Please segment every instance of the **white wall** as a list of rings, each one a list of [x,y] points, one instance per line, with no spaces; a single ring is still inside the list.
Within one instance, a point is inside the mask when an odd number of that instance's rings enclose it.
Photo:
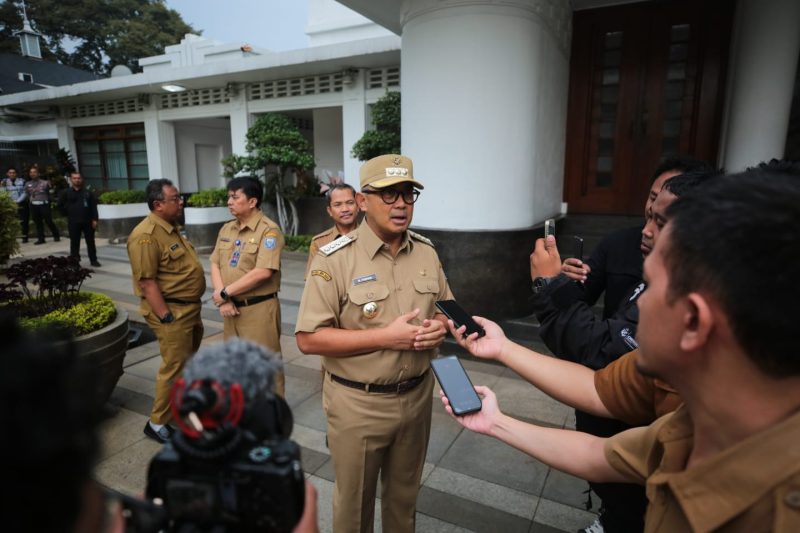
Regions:
[[[17,141],[28,141],[54,139],[58,138],[56,120],[38,121],[29,120],[18,122],[4,122],[0,119],[0,141],[6,141],[10,142]]]
[[[306,32],[309,38],[309,46],[319,46],[370,38],[395,35],[368,19],[333,0],[308,0],[309,5]]]
[[[326,170],[335,176],[344,171],[342,136],[342,107],[337,107],[313,109],[314,138],[313,143],[316,166],[315,175],[322,180],[326,179]]]
[[[217,184],[202,186],[199,182],[199,175],[197,166],[198,156],[198,147],[201,160],[209,155],[216,146],[223,157],[230,155],[231,151],[230,129],[229,122],[223,119],[205,119],[197,120],[175,121],[175,133],[178,165],[179,185],[180,192],[194,192],[209,188],[225,187],[225,183],[222,174],[222,167],[219,161],[217,171],[218,177]],[[209,168],[203,171],[208,172]]]

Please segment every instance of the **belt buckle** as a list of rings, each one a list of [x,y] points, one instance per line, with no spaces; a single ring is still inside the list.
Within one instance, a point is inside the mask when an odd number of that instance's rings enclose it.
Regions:
[[[365,392],[370,393],[370,383],[366,383],[365,385],[364,383],[364,388]]]

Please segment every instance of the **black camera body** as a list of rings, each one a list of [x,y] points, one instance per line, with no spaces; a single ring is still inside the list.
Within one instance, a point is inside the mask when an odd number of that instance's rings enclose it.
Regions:
[[[287,438],[258,441],[250,431],[237,431],[232,439],[215,447],[229,448],[222,456],[214,458],[205,456],[204,450],[183,434],[177,433],[152,460],[149,469],[146,495],[148,500],[162,501],[167,524],[161,524],[171,531],[232,531],[289,532],[294,528],[303,513],[305,488],[299,446]]]

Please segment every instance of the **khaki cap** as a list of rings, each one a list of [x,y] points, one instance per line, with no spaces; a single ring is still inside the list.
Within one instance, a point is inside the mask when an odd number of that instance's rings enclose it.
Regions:
[[[413,178],[413,164],[410,158],[397,154],[388,154],[376,157],[369,160],[362,165],[360,169],[360,186],[362,190],[367,186],[378,189],[388,187],[398,183],[409,182],[419,189],[424,189],[423,184]]]

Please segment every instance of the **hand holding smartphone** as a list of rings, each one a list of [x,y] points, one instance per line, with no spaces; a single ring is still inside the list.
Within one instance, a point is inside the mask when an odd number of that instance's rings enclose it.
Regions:
[[[461,416],[481,410],[482,402],[460,361],[456,356],[447,356],[431,360],[431,366],[438,381],[445,395],[448,399],[451,409],[456,416]]]
[[[546,221],[545,219],[544,234],[544,238],[546,239],[548,235],[551,235],[555,237],[555,220],[553,219],[547,219]]]
[[[456,328],[460,328],[462,325],[466,325],[465,337],[473,333],[477,332],[479,338],[485,336],[485,330],[454,300],[442,300],[435,302],[436,307],[445,315],[452,320]]]

